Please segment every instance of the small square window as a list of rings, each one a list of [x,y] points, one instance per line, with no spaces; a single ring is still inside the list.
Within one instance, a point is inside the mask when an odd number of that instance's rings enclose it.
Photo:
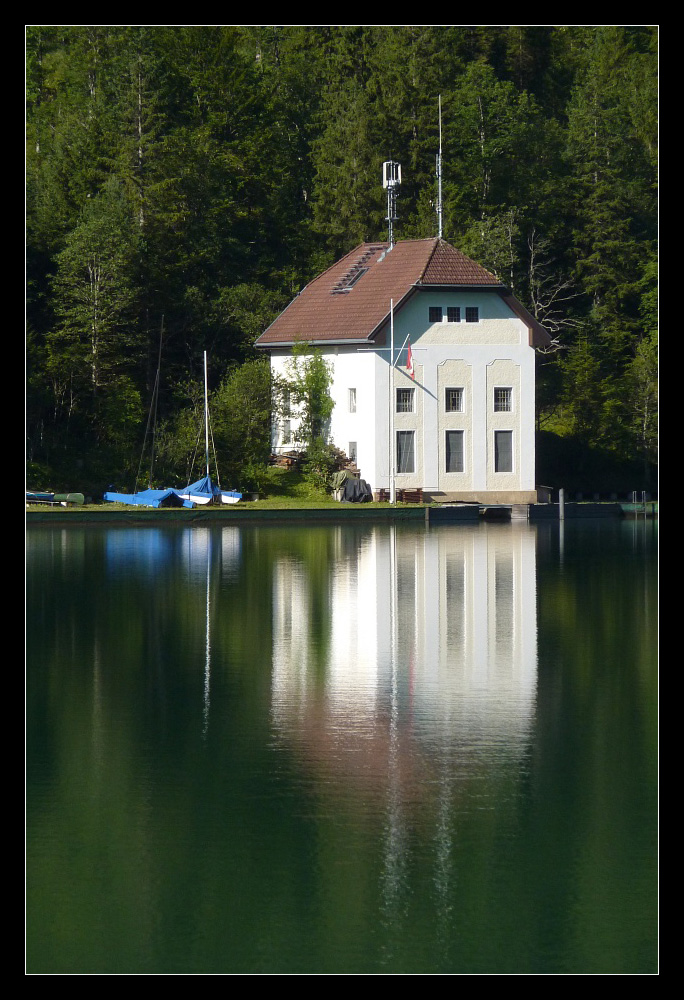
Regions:
[[[414,390],[410,388],[398,388],[396,391],[396,413],[410,413],[414,411]]]
[[[513,472],[512,438],[512,431],[496,431],[494,444],[495,446],[495,472]]]
[[[466,307],[465,314],[465,318],[467,323],[475,323],[479,322],[479,307]]]
[[[348,393],[348,397],[349,413],[356,413],[356,407],[357,403],[356,398],[356,388],[349,388]]]
[[[447,321],[451,323],[459,323],[461,320],[461,311],[460,307],[454,307],[447,307]]]
[[[429,323],[441,323],[443,319],[443,310],[441,306],[429,306]]]
[[[413,431],[398,431],[396,437],[396,469],[397,473],[413,473],[415,468],[414,449],[414,443],[415,435]]]
[[[446,412],[463,412],[463,388],[452,387],[445,390],[445,408]]]
[[[451,430],[446,432],[446,473],[464,472],[464,450],[463,446],[464,436],[464,431]]]
[[[512,387],[494,387],[494,412],[508,412],[512,411]]]

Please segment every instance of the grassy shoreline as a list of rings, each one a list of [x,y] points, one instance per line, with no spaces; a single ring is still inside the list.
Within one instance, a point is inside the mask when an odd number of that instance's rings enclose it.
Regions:
[[[391,506],[386,502],[366,502],[362,504],[341,503],[333,498],[329,491],[314,484],[300,471],[270,466],[265,472],[263,479],[256,491],[261,495],[258,500],[251,500],[251,491],[245,492],[245,499],[238,504],[226,506],[209,505],[202,508],[152,508],[100,501],[72,507],[51,506],[43,504],[27,504],[27,513],[48,512],[62,513],[73,518],[76,512],[105,515],[116,512],[152,514],[163,518],[173,514],[181,517],[202,512],[208,516],[230,516],[243,517],[248,513],[275,511],[337,511],[352,508],[386,511]],[[395,508],[424,509],[424,504],[397,504]]]

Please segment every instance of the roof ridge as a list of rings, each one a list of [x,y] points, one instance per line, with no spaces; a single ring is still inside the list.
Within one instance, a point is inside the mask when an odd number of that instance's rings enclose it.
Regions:
[[[441,241],[441,237],[431,237],[430,240],[433,244],[432,248],[416,282],[421,284],[428,268]]]
[[[446,283],[437,278],[437,274],[447,261],[455,262],[457,269],[471,272],[469,276],[462,274],[457,283],[464,286],[472,284],[504,287],[504,283],[493,273],[481,264],[471,258],[462,250],[440,237],[435,240],[435,244],[425,267],[421,275],[421,283],[428,285],[434,285]],[[436,273],[428,274],[433,266]],[[452,284],[453,280],[448,280],[446,284]]]

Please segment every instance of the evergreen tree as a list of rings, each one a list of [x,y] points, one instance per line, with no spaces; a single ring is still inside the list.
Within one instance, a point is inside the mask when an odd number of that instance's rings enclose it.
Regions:
[[[110,433],[113,410],[120,404],[129,415],[122,424],[138,419],[140,400],[132,379],[140,364],[143,348],[135,321],[137,250],[137,232],[118,184],[113,180],[84,210],[80,223],[69,235],[64,249],[56,257],[57,271],[53,284],[57,325],[47,338],[48,369],[55,379],[70,386],[70,406],[92,411],[97,432],[105,436]]]
[[[328,90],[324,96],[321,114],[327,122],[324,133],[313,144],[313,161],[315,168],[314,227],[323,237],[333,259],[359,242],[383,238],[385,229],[381,180],[381,166],[384,158],[377,148],[372,107],[360,82],[351,80]]]

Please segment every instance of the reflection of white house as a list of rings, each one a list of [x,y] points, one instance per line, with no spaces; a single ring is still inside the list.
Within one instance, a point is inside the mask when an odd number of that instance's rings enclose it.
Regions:
[[[314,584],[303,565],[284,558],[273,569],[274,618],[272,695],[275,724],[288,737],[310,743],[309,727],[317,729],[317,754],[326,755],[354,749],[381,731],[396,699],[401,719],[410,721],[407,741],[454,748],[499,746],[501,753],[515,759],[527,743],[536,705],[537,663],[536,597],[536,535],[521,524],[431,529],[423,533],[374,528],[356,553],[347,553],[330,565],[330,629],[325,643],[312,641],[309,591]]]
[[[325,833],[321,832],[321,850],[334,851],[335,865],[320,868],[334,873],[355,853],[345,837],[381,825],[382,853],[379,886],[387,927],[413,904],[414,872],[431,863],[435,890],[434,927],[440,933],[453,927],[448,911],[462,900],[462,843],[475,831],[496,836],[510,804],[514,811],[534,732],[537,688],[536,533],[523,523],[506,524],[443,526],[417,531],[394,526],[369,528],[351,545],[345,528],[313,530],[336,531],[338,549],[323,570],[284,553],[273,565],[272,723],[276,742],[297,760],[297,779],[306,790],[311,774]],[[324,629],[314,596],[323,592],[328,613]],[[493,818],[478,822],[486,810]]]
[[[549,335],[496,278],[442,239],[362,244],[305,287],[257,341],[257,347],[270,351],[272,369],[286,375],[292,346],[304,342],[320,350],[332,367],[334,408],[330,430],[331,441],[353,459],[374,490],[389,487],[393,466],[397,488],[420,488],[439,499],[526,503],[536,501],[534,441],[535,348],[550,343]],[[297,433],[295,416],[285,418],[276,432],[275,450],[288,450]],[[412,374],[407,367],[409,344],[413,363]]]

